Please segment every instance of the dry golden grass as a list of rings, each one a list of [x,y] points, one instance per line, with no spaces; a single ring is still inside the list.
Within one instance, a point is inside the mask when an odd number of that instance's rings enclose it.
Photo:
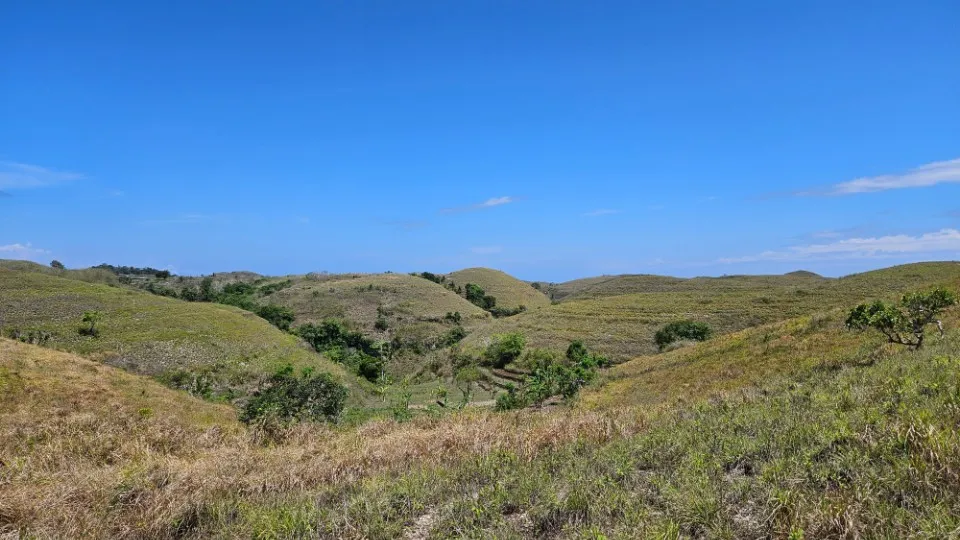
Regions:
[[[473,283],[483,288],[486,294],[495,297],[497,307],[509,309],[515,309],[522,305],[529,310],[533,310],[550,305],[550,300],[545,295],[528,284],[502,271],[488,268],[469,268],[446,274],[447,279],[461,287],[465,287],[467,283]]]
[[[235,421],[231,408],[202,402],[163,387],[147,379],[63,353],[0,338],[0,451],[0,533],[18,531],[40,536],[67,537],[167,537],[188,534],[202,512],[225,500],[283,497],[335,486],[346,487],[372,475],[404,471],[411,467],[441,466],[504,449],[526,457],[577,440],[603,442],[637,432],[643,424],[643,417],[618,411],[545,414],[526,412],[507,414],[473,411],[441,418],[418,418],[406,424],[379,420],[350,431],[304,424],[285,432],[281,444],[265,447]]]

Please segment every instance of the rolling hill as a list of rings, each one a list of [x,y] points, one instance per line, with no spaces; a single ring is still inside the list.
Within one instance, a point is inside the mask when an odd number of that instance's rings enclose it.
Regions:
[[[488,268],[469,268],[447,274],[446,278],[457,286],[465,287],[468,282],[477,285],[484,289],[486,294],[495,297],[497,307],[509,309],[515,309],[524,306],[529,310],[533,310],[551,305],[548,297],[530,285],[502,271]]]
[[[728,336],[729,340],[662,355],[665,364],[683,365],[681,354],[694,354],[685,373],[724,376],[720,365],[732,349],[741,368],[762,367],[769,352],[780,358],[763,376],[710,388],[688,388],[680,400],[624,402],[583,400],[596,410],[561,409],[500,413],[468,411],[441,416],[422,416],[408,422],[378,421],[350,429],[303,424],[286,431],[276,443],[261,445],[256,427],[245,433],[222,407],[203,403],[116,370],[61,353],[0,339],[0,532],[29,537],[244,538],[329,537],[345,538],[518,537],[945,538],[960,526],[960,491],[955,489],[960,453],[957,367],[960,363],[960,335],[954,310],[945,339],[932,340],[924,350],[884,349],[868,338],[862,350],[837,331],[831,315],[818,322],[808,317]],[[602,394],[628,378],[642,377],[650,366],[641,363],[595,391]],[[785,342],[764,346],[765,333],[801,341],[795,354]],[[810,356],[802,369],[790,369],[790,361]],[[684,379],[656,376],[663,385]]]
[[[894,296],[906,291],[955,282],[960,274],[960,262],[910,264],[834,279],[824,279],[817,276],[741,276],[726,278],[701,278],[686,280],[645,276],[632,282],[653,289],[649,292],[624,294],[579,300],[568,300],[536,311],[494,321],[467,337],[465,346],[482,348],[495,333],[524,332],[530,346],[564,350],[571,340],[581,339],[591,348],[621,361],[640,355],[656,353],[653,334],[666,323],[677,319],[690,318],[707,323],[720,334],[854,304],[872,298]]]
[[[49,333],[48,346],[73,352],[139,373],[166,379],[183,371],[193,375],[201,374],[218,387],[244,388],[261,375],[287,363],[299,366],[311,366],[333,373],[348,382],[352,379],[342,368],[309,350],[294,336],[282,332],[254,314],[226,305],[180,301],[130,289],[91,283],[40,272],[0,269],[0,329],[5,337],[13,333],[44,332]],[[103,319],[99,326],[99,337],[80,335],[82,313],[89,310],[103,312]]]
[[[631,294],[659,292],[722,291],[750,290],[754,291],[814,285],[827,279],[813,273],[799,271],[783,275],[751,276],[740,275],[716,277],[678,278],[665,276],[636,274],[585,278],[557,284],[550,284],[547,288],[548,293],[554,301],[570,301],[601,298]]]

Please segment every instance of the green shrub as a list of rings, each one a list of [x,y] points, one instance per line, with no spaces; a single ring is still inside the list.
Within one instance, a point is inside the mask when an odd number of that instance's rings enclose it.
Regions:
[[[666,325],[656,333],[654,339],[655,343],[661,351],[669,344],[679,340],[705,341],[711,336],[712,332],[709,326],[704,323],[690,320],[673,321]]]
[[[872,327],[884,334],[890,342],[909,346],[918,349],[923,345],[926,326],[936,323],[943,335],[942,323],[936,318],[942,310],[956,303],[956,297],[950,292],[940,287],[931,291],[910,293],[903,296],[897,306],[878,300],[870,304],[860,304],[851,311],[846,321],[847,328],[861,330]]]
[[[520,387],[508,386],[506,393],[498,396],[496,404],[496,410],[506,410],[526,407],[532,405],[539,405],[549,398],[558,395],[566,399],[570,399],[576,396],[580,389],[595,378],[598,368],[605,367],[610,364],[606,357],[590,353],[582,342],[574,341],[568,348],[565,359],[552,351],[537,349],[532,350],[524,354],[522,362],[532,372],[525,377]]]
[[[261,317],[269,322],[281,330],[288,331],[295,318],[294,312],[288,307],[271,304],[258,307],[256,313]]]
[[[472,303],[485,310],[490,311],[496,306],[496,298],[492,296],[486,295],[484,289],[477,285],[476,284],[468,283],[465,288],[465,298]]]
[[[85,335],[93,337],[99,337],[99,330],[95,325],[103,319],[103,314],[99,311],[85,311],[82,317],[81,322],[88,325],[78,329],[78,331],[81,335]]]
[[[297,377],[292,366],[288,365],[279,370],[263,383],[244,407],[239,419],[247,424],[264,417],[271,417],[286,421],[337,421],[342,413],[347,395],[347,389],[327,373],[314,373],[312,369],[306,368]]]
[[[514,361],[521,355],[526,344],[526,340],[523,334],[519,333],[508,333],[493,336],[493,341],[487,348],[484,354],[485,358],[489,364],[497,368],[501,368]]]

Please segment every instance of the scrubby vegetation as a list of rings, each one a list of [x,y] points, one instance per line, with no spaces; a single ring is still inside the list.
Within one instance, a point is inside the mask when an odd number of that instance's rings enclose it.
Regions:
[[[693,321],[688,319],[688,320],[675,321],[667,324],[654,335],[654,341],[658,348],[662,350],[669,345],[680,340],[700,341],[704,341],[710,338],[712,332],[709,326],[705,323]]]
[[[947,537],[960,526],[956,471],[960,471],[958,321],[953,292],[960,284],[958,264],[906,266],[835,281],[807,275],[709,281],[698,293],[677,291],[569,301],[496,320],[447,288],[451,282],[401,274],[267,278],[246,274],[140,280],[207,299],[207,304],[151,295],[123,286],[92,285],[65,269],[0,264],[0,328],[18,342],[0,338],[0,533],[28,537],[332,537],[359,538],[409,537],[709,537]],[[633,329],[652,352],[615,365],[579,331],[594,337],[620,324]],[[566,305],[584,321],[576,328],[542,326],[560,320],[554,311]],[[276,306],[273,325],[235,306]],[[653,329],[666,331],[672,342],[656,353]],[[610,322],[632,304],[638,318]],[[96,339],[77,333],[79,324],[100,334]],[[84,312],[100,312],[103,319],[82,322]],[[87,360],[37,345],[76,351]],[[555,336],[543,346],[544,329]]]
[[[943,333],[942,322],[937,319],[942,310],[955,304],[956,300],[952,293],[941,288],[937,288],[929,292],[912,292],[903,296],[899,305],[888,304],[879,299],[869,304],[860,304],[850,312],[846,322],[848,327],[861,330],[872,327],[884,334],[890,342],[909,346],[920,349],[924,342],[926,326],[936,323],[942,337]]]
[[[326,373],[316,373],[310,368],[304,368],[298,377],[292,365],[286,365],[280,369],[261,385],[244,407],[240,415],[240,420],[248,424],[254,422],[267,423],[274,422],[287,423],[293,421],[337,421],[342,413],[347,395],[347,389]]]
[[[610,366],[609,360],[602,356],[590,353],[582,342],[574,341],[568,348],[564,358],[550,351],[539,350],[529,351],[522,362],[530,371],[519,386],[509,385],[506,392],[497,397],[496,410],[508,410],[540,405],[553,396],[559,396],[567,400],[574,398],[583,387],[593,381],[597,374],[597,369]]]

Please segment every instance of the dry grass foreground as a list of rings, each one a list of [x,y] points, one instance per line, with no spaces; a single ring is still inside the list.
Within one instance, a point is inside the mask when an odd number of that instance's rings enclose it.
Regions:
[[[351,486],[374,474],[401,473],[415,467],[448,466],[469,458],[507,450],[529,458],[542,451],[580,440],[600,443],[638,431],[643,421],[633,415],[590,412],[551,415],[530,413],[502,415],[476,411],[440,419],[420,418],[406,424],[384,421],[369,423],[356,430],[340,430],[305,424],[289,433],[281,446],[266,447],[234,420],[236,414],[229,408],[196,400],[129,373],[60,352],[0,339],[0,506],[0,531],[55,537],[153,537],[192,536],[212,516],[204,514],[224,501],[262,503],[264,497],[282,500],[288,496]]]
[[[691,394],[687,404],[663,408],[510,413],[475,412],[403,423],[381,420],[350,431],[302,425],[268,448],[230,419],[230,409],[196,401],[136,376],[65,354],[0,340],[0,456],[0,532],[42,537],[220,537],[289,538],[498,537],[622,538],[741,537],[839,538],[946,537],[960,525],[960,342],[953,313],[948,337],[917,353],[903,349],[877,356],[871,349],[839,366],[833,362],[704,401]]]

